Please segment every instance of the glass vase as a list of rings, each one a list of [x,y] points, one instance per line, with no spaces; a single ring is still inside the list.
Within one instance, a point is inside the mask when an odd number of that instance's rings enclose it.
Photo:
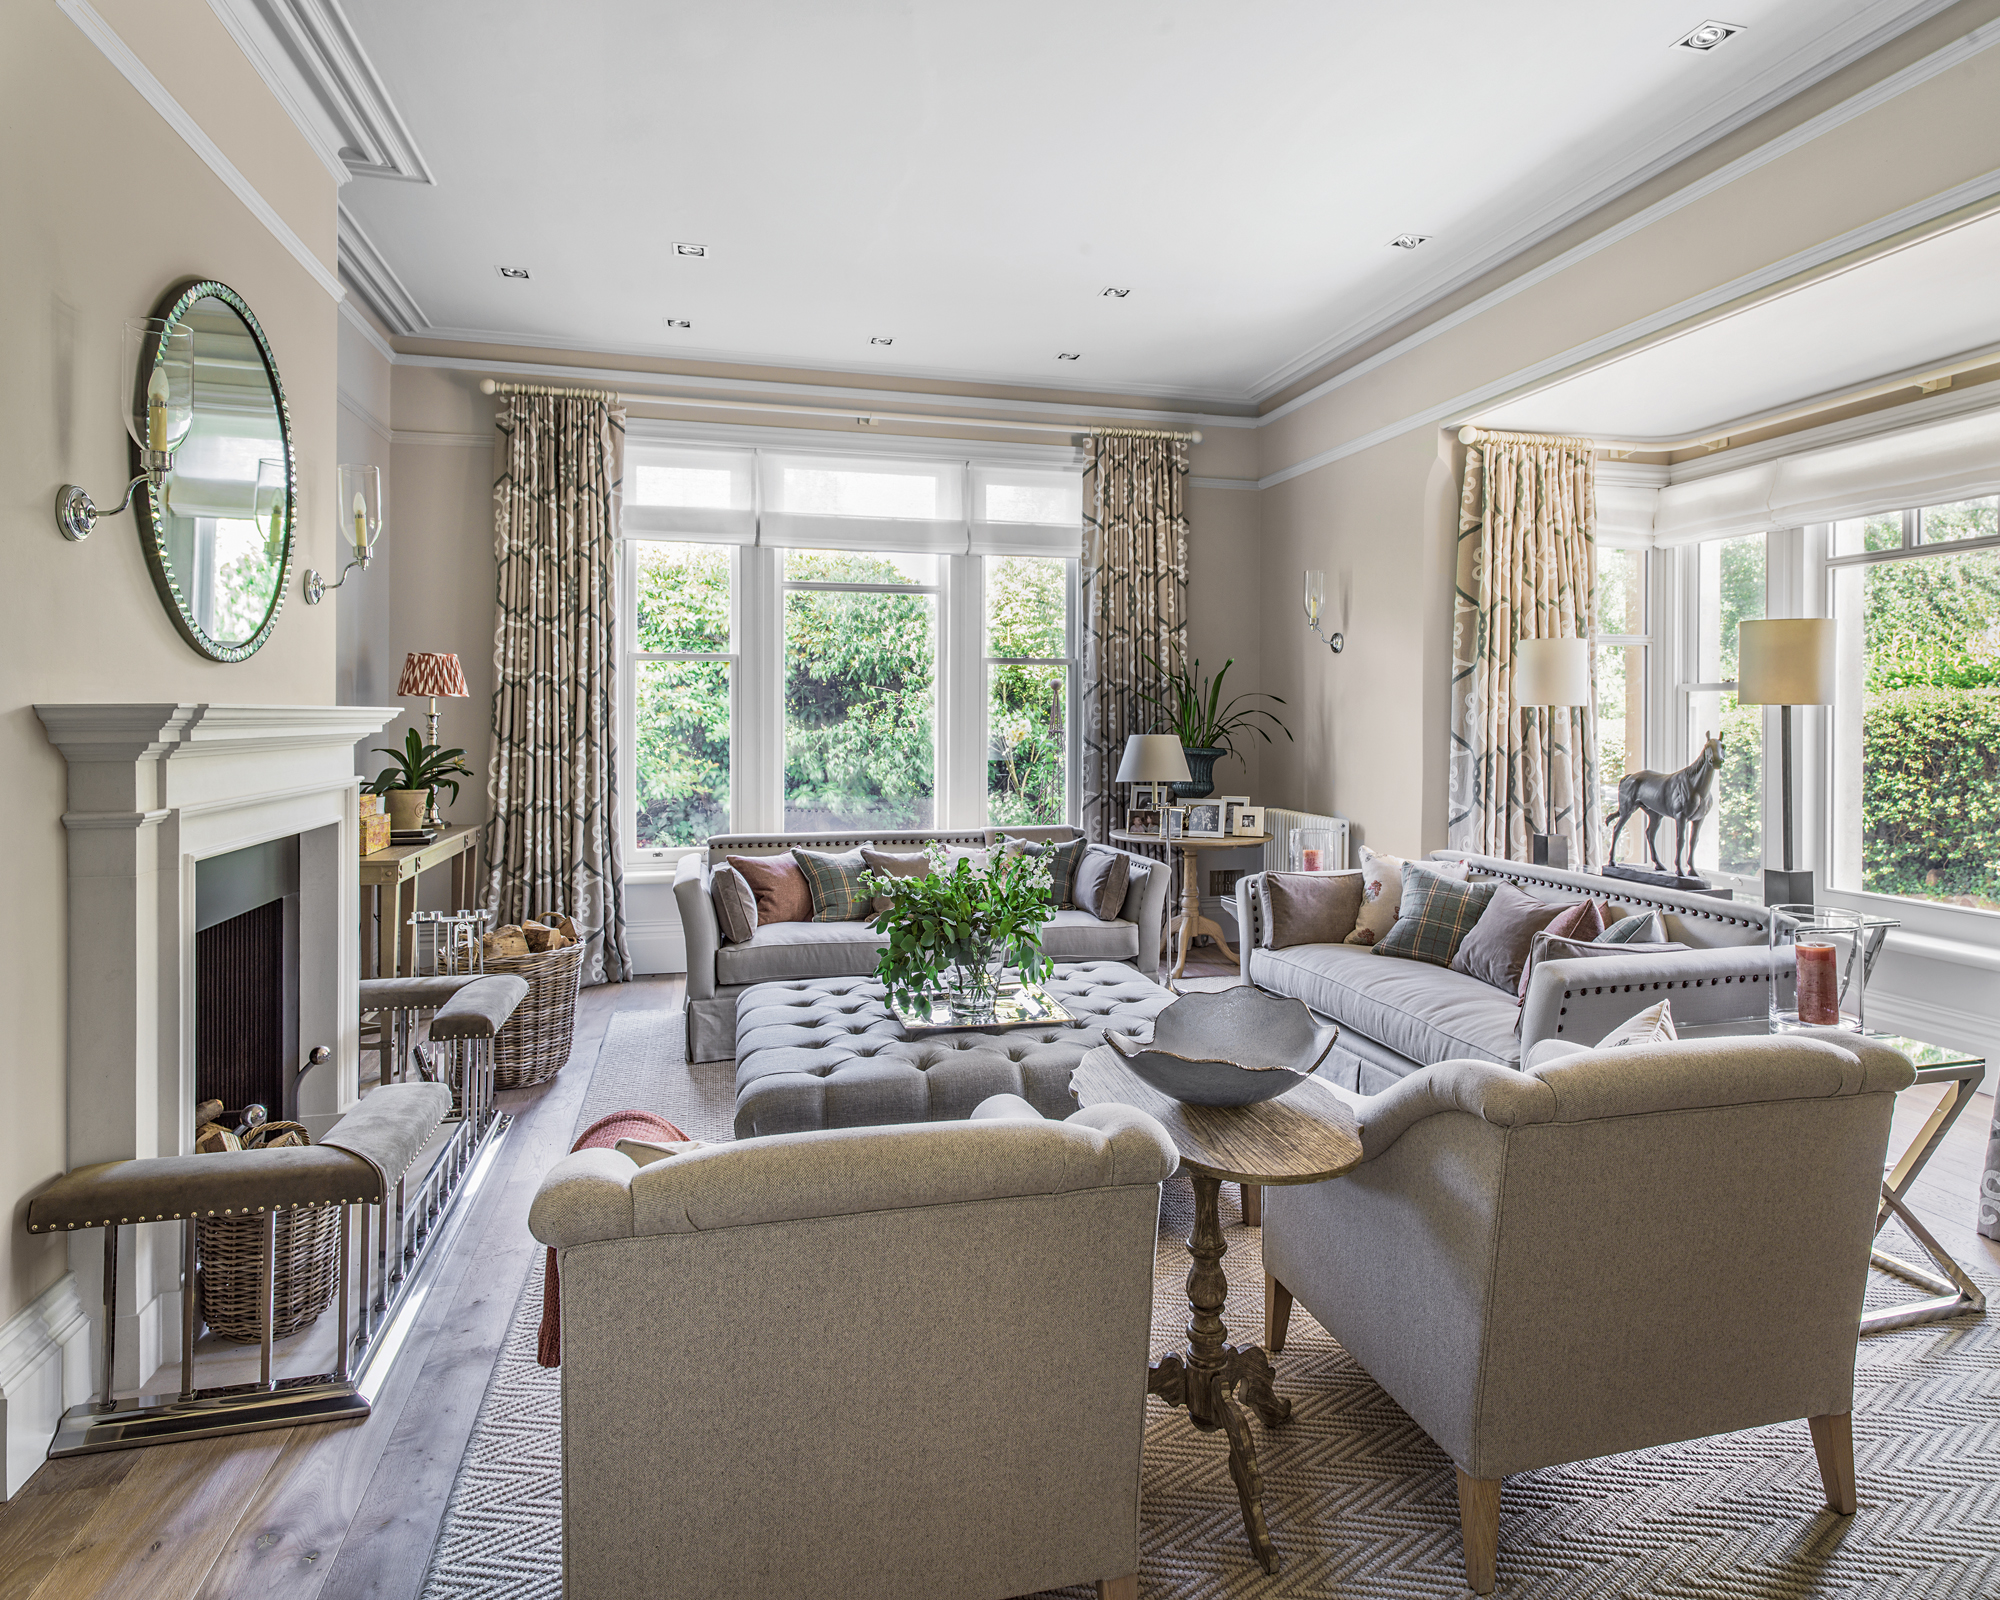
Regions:
[[[1004,952],[996,940],[978,939],[952,949],[953,961],[945,994],[952,1021],[957,1023],[992,1021],[1005,967]]]
[[[1318,828],[1300,828],[1293,831],[1290,843],[1290,870],[1302,873],[1330,873],[1338,869],[1335,857],[1335,835],[1333,830]]]
[[[1841,908],[1800,904],[1770,906],[1769,935],[1773,958],[1769,991],[1769,1019],[1772,1032],[1826,1026],[1866,1033],[1866,987],[1871,957],[1895,921]]]

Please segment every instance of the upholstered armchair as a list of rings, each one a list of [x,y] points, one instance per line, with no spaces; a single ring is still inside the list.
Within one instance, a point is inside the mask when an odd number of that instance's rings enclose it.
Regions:
[[[1375,1097],[1347,1096],[1361,1124],[1364,1164],[1335,1181],[1266,1191],[1263,1224],[1268,1350],[1280,1352],[1296,1297],[1456,1463],[1467,1578],[1480,1594],[1494,1588],[1502,1478],[1510,1473],[1801,1418],[1808,1419],[1828,1502],[1843,1515],[1855,1510],[1851,1417],[1856,1346],[1894,1094],[1915,1077],[1907,1057],[1879,1045],[1779,1036],[1579,1051],[1523,1072],[1479,1061],[1452,1061],[1421,1069]]]
[[[530,1214],[533,1233],[558,1251],[561,1309],[564,1593],[593,1599],[866,1596],[871,1600],[994,1600],[1090,1580],[1111,1600],[1136,1597],[1139,1497],[1159,1189],[1179,1159],[1163,1129],[1141,1111],[1105,1105],[1048,1122],[1009,1097],[963,1121],[798,1133],[709,1146],[643,1166],[616,1150],[588,1150],[563,1159],[545,1177]]]

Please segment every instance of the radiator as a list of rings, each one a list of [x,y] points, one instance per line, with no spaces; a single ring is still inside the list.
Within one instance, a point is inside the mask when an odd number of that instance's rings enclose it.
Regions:
[[[1349,832],[1347,820],[1338,817],[1266,806],[1263,812],[1265,831],[1272,836],[1264,848],[1264,869],[1268,871],[1292,871],[1291,847],[1293,834],[1301,828],[1315,828],[1329,830],[1333,837],[1333,866],[1336,871],[1349,867]]]

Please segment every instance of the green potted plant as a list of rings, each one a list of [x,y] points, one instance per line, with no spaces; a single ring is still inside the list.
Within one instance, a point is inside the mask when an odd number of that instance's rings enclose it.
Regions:
[[[1221,699],[1224,679],[1234,660],[1230,657],[1211,679],[1198,678],[1200,659],[1169,669],[1148,655],[1144,660],[1161,679],[1157,692],[1140,687],[1138,696],[1157,711],[1171,733],[1179,738],[1188,762],[1191,780],[1170,785],[1178,799],[1200,799],[1214,792],[1213,769],[1218,758],[1235,752],[1236,741],[1253,733],[1272,743],[1271,734],[1257,719],[1265,719],[1291,742],[1292,736],[1272,711],[1242,704],[1247,700],[1265,698],[1283,706],[1282,697],[1258,694],[1239,695],[1224,703]]]
[[[454,803],[460,790],[456,778],[473,776],[463,760],[463,748],[445,748],[425,742],[416,728],[410,728],[404,748],[379,747],[373,752],[389,756],[392,762],[365,786],[366,791],[384,796],[393,830],[404,831],[419,828],[432,805],[434,791],[447,788]]]
[[[1054,914],[1048,861],[1031,855],[997,856],[981,871],[963,856],[948,871],[942,845],[931,846],[932,872],[919,878],[871,874],[862,881],[867,893],[890,902],[872,924],[890,940],[878,958],[877,976],[887,988],[892,1005],[919,1012],[942,994],[956,1023],[991,1019],[1004,970],[1015,967],[1024,983],[1037,983],[1054,967],[1041,949],[1040,928]]]

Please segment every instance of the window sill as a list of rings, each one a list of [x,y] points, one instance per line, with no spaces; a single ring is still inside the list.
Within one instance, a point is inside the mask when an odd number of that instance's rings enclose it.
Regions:
[[[1900,928],[1890,930],[1886,937],[1885,953],[1929,961],[1938,961],[1983,971],[2000,973],[2000,949],[1958,940],[1911,932]]]

